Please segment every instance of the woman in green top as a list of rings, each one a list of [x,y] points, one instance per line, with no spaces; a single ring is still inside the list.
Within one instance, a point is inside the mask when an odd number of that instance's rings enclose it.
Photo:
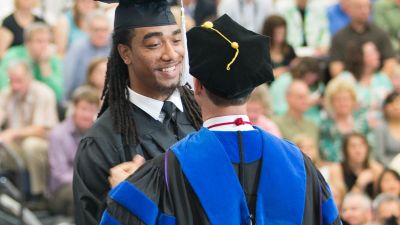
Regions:
[[[379,125],[383,118],[382,111],[382,105],[385,98],[393,89],[393,85],[387,75],[377,71],[380,66],[380,55],[375,45],[372,41],[358,40],[359,41],[350,42],[347,48],[346,61],[345,59],[346,71],[338,76],[352,82],[356,85],[356,89],[358,96],[358,107],[357,114],[358,116],[367,117],[369,125],[373,128]]]
[[[330,81],[327,87],[324,98],[325,108],[327,112],[326,117],[322,119],[320,127],[320,150],[321,156],[325,161],[337,162],[341,161],[343,157],[341,152],[342,140],[345,135],[352,132],[358,132],[367,135],[369,131],[369,128],[366,120],[361,117],[356,117],[355,114],[357,95],[354,85],[341,78],[337,78]]]

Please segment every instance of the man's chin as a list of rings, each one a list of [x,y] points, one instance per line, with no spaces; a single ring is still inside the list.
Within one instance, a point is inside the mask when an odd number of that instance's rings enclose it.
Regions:
[[[159,83],[157,88],[159,92],[163,94],[164,95],[171,95],[180,84],[180,79],[175,82],[170,84],[161,84]]]

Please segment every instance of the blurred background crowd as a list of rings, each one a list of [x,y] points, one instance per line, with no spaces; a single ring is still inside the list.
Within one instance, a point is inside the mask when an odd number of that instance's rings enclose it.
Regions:
[[[248,113],[253,123],[278,136],[292,141],[311,158],[330,185],[343,220],[352,225],[379,225],[400,224],[400,0],[183,0],[186,16],[187,29],[227,13],[239,23],[249,29],[270,37],[270,53],[273,64],[275,81],[258,87],[252,94],[248,106]],[[89,0],[0,0],[0,139],[2,148],[14,152],[22,159],[25,169],[24,182],[17,183],[14,163],[4,151],[0,151],[0,176],[5,177],[20,188],[28,201],[25,205],[33,211],[43,210],[51,215],[73,216],[72,187],[73,160],[79,141],[91,126],[101,104],[100,97],[104,86],[108,55],[110,50],[114,11],[117,4],[104,4]],[[175,1],[170,1],[174,13],[179,16],[179,7]]]

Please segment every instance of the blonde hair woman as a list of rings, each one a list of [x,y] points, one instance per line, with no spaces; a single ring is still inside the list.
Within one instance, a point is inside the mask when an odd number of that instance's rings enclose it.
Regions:
[[[326,118],[323,118],[320,127],[320,149],[321,157],[325,160],[333,162],[339,162],[342,158],[341,150],[343,136],[349,133],[356,131],[361,133],[367,135],[369,131],[368,122],[363,118],[358,118],[354,116],[357,106],[357,95],[355,87],[352,83],[340,78],[335,78],[328,83],[324,98],[324,104],[327,114]]]

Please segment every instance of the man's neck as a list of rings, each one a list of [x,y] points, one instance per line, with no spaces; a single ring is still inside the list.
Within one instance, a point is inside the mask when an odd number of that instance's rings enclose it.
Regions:
[[[164,93],[160,92],[155,89],[150,91],[145,90],[142,88],[137,87],[131,82],[130,88],[134,91],[139,94],[156,100],[163,101],[164,101],[169,98],[174,91],[176,89],[174,89],[169,93]]]
[[[288,112],[289,115],[293,117],[297,120],[303,120],[303,113],[292,110],[289,109]]]
[[[353,118],[351,114],[336,114],[335,117],[335,121],[342,122],[348,122],[352,121]]]
[[[356,22],[352,21],[351,24],[352,28],[358,33],[362,33],[366,30],[367,26],[367,23]]]
[[[246,107],[245,105],[235,106],[220,107],[215,105],[213,106],[208,106],[202,107],[202,115],[203,121],[205,121],[211,118],[224,116],[233,115],[247,115]]]

